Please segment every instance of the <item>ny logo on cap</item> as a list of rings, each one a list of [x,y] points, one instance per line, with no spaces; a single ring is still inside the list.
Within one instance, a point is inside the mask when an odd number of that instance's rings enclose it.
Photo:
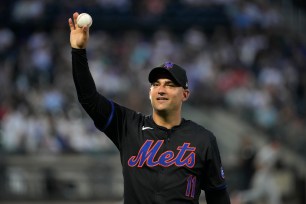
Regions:
[[[172,68],[174,64],[171,62],[165,62],[163,67],[167,69],[168,69]]]

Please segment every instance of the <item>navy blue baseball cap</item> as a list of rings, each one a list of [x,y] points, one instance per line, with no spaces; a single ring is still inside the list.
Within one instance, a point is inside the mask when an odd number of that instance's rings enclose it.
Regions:
[[[153,83],[157,81],[160,77],[164,76],[168,76],[169,78],[174,80],[174,82],[185,89],[188,89],[188,81],[187,77],[186,72],[183,68],[171,62],[165,62],[165,63],[159,66],[152,69],[149,74],[148,79],[150,83]]]

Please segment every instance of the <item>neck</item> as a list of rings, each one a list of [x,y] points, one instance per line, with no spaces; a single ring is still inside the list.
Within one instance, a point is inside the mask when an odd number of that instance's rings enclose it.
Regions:
[[[164,127],[168,129],[170,129],[175,126],[179,125],[181,122],[181,116],[180,112],[178,112],[175,114],[169,114],[161,112],[153,111],[153,119],[156,124],[160,126]]]

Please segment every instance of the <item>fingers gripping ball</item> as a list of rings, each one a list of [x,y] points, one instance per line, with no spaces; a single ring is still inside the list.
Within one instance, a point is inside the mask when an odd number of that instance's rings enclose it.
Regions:
[[[88,26],[89,28],[92,24],[92,18],[89,14],[85,13],[81,13],[77,18],[77,25],[82,28],[84,26]]]

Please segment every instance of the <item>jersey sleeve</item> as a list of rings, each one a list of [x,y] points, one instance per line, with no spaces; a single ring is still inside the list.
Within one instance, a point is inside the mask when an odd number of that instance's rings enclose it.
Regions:
[[[210,142],[206,151],[204,154],[204,170],[201,182],[201,188],[206,192],[219,190],[226,189],[226,185],[224,171],[222,166],[221,159],[217,143],[215,136],[211,135]]]
[[[224,190],[212,191],[207,192],[209,191],[207,191],[205,195],[206,195],[206,198],[207,204],[229,204],[231,203],[229,195],[226,189],[222,189]]]
[[[119,128],[121,120],[114,122],[114,120],[122,118],[122,107],[116,104],[112,101],[106,98],[97,91],[94,81],[90,72],[87,59],[86,50],[84,49],[76,49],[72,48],[72,66],[73,78],[75,85],[79,102],[87,113],[92,119],[95,125],[100,131],[105,132],[106,128],[108,130],[110,125],[115,126],[115,123]],[[119,147],[120,138],[114,138],[120,135],[115,133],[111,134],[107,134],[117,147]],[[117,128],[115,131],[119,131]]]

